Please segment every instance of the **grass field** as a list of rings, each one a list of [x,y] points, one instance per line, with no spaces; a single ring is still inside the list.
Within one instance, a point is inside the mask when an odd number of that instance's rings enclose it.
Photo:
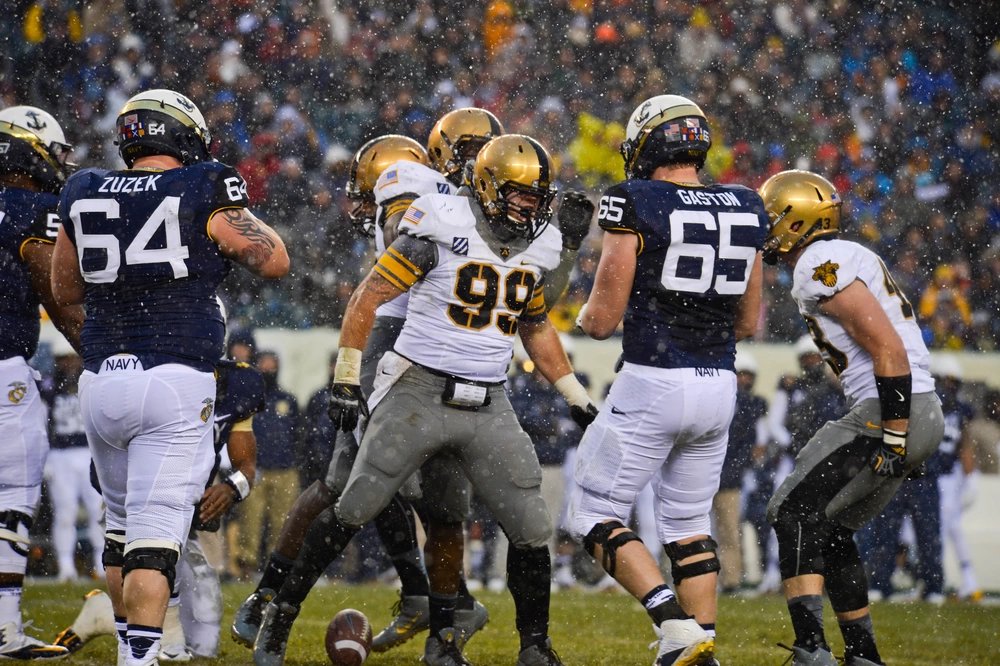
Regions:
[[[923,604],[880,604],[872,608],[882,656],[891,666],[943,664],[954,665],[1000,664],[1000,606],[979,606],[951,603],[939,608]],[[567,665],[650,665],[654,653],[646,648],[654,637],[648,617],[630,597],[613,593],[561,592],[552,596],[552,635],[555,647]],[[721,599],[717,658],[726,666],[778,665],[784,662],[789,654],[774,644],[793,640],[783,600],[776,596],[753,599]],[[351,586],[336,584],[317,588],[306,602],[292,634],[286,662],[290,666],[321,666],[327,663],[323,640],[327,622],[339,610],[351,606],[366,613],[377,630],[387,623],[397,593],[389,587],[376,585]],[[486,666],[516,663],[517,641],[513,623],[513,605],[508,594],[483,592],[476,594],[491,611],[491,623],[467,645],[466,655],[474,664]],[[85,585],[28,584],[23,601],[25,619],[34,622],[29,633],[48,639],[73,620],[79,608]],[[191,664],[252,664],[250,652],[234,643],[227,632],[232,613],[251,588],[245,584],[224,586],[226,605],[219,660],[197,660]],[[115,662],[115,645],[110,637],[95,640],[65,663],[106,666]],[[370,657],[367,663],[387,666],[417,663],[423,647],[422,636],[395,650]],[[827,606],[827,634],[836,655],[843,652],[838,629]]]

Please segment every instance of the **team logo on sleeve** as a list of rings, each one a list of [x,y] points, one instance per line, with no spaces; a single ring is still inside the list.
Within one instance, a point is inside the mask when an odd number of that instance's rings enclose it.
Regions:
[[[207,398],[202,401],[204,406],[200,413],[200,417],[203,422],[207,423],[211,417],[213,413],[214,407],[214,400],[210,398]]]
[[[11,404],[19,404],[24,398],[27,392],[27,386],[24,382],[16,381],[9,384],[10,389],[8,393],[8,398]]]
[[[829,260],[814,268],[812,279],[819,282],[825,286],[831,288],[837,285],[837,278],[836,271],[840,268],[839,264],[834,263]]]
[[[469,239],[466,237],[453,237],[453,240],[451,248],[452,252],[458,255],[467,256],[469,248]]]

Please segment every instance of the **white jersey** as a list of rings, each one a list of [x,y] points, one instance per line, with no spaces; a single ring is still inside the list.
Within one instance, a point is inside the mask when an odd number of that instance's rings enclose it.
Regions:
[[[795,266],[791,293],[808,325],[811,334],[824,357],[837,371],[845,393],[851,403],[877,396],[873,363],[870,356],[845,330],[838,322],[822,313],[819,308],[821,300],[832,296],[857,280],[862,281],[876,298],[901,338],[907,353],[911,369],[913,394],[934,391],[934,383],[929,371],[929,354],[914,316],[913,308],[895,282],[882,261],[876,254],[855,242],[834,239],[812,243],[806,247]]]
[[[391,165],[381,173],[374,188],[375,200],[380,209],[377,219],[383,220],[396,211],[392,207],[393,200],[398,200],[408,203],[407,199],[413,199],[425,194],[454,194],[458,189],[440,173],[432,168],[419,163],[408,161],[400,161]],[[406,314],[409,295],[405,293],[379,307],[376,312],[377,316],[404,318]],[[381,229],[376,229],[375,240],[377,254],[380,255],[387,249]]]
[[[522,252],[504,257],[496,255],[478,232],[473,200],[462,196],[427,195],[416,200],[403,217],[400,229],[413,237],[433,241],[437,247],[437,264],[412,286],[405,324],[394,348],[399,354],[423,366],[467,379],[488,382],[502,382],[506,377],[519,315],[526,314],[535,317],[545,313],[541,282],[544,273],[559,265],[562,235],[551,225]]]

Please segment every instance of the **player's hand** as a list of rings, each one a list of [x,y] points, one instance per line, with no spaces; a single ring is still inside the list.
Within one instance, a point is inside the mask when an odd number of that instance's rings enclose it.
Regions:
[[[567,190],[563,195],[560,202],[558,213],[559,228],[562,235],[564,247],[571,250],[578,250],[583,240],[589,232],[595,208],[594,204],[583,192],[575,190]]]
[[[360,415],[367,419],[369,415],[369,411],[366,400],[359,385],[342,383],[334,383],[331,387],[331,394],[328,409],[328,414],[335,428],[347,432],[352,432],[358,424]]]
[[[901,433],[883,428],[883,437],[872,453],[869,463],[876,475],[887,477],[901,477],[905,474],[906,446],[906,433]]]
[[[199,513],[198,517],[202,523],[208,523],[224,516],[236,501],[235,491],[228,484],[219,482],[206,489],[198,506]]]
[[[594,421],[598,414],[598,410],[593,403],[588,403],[585,408],[574,404],[570,406],[570,414],[575,423],[584,431]]]

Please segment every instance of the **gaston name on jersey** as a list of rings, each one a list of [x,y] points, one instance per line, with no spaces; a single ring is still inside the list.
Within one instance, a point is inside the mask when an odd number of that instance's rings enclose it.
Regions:
[[[395,351],[410,360],[429,368],[470,380],[489,382],[504,382],[513,349],[513,341],[519,319],[536,321],[546,316],[542,284],[544,273],[558,266],[561,247],[561,234],[552,225],[523,250],[496,253],[482,236],[491,232],[474,200],[465,196],[425,195],[414,201],[402,218],[399,237],[379,259],[374,271],[401,289],[409,289],[410,301],[404,326],[395,344]]]
[[[929,371],[929,354],[925,345],[911,305],[879,257],[872,251],[854,242],[836,239],[820,239],[805,248],[795,264],[791,292],[817,346],[841,381],[845,395],[853,402],[878,396],[871,357],[846,331],[837,321],[824,315],[818,307],[822,300],[831,297],[857,280],[861,281],[876,298],[903,342],[911,367],[913,394],[934,391],[934,383]]]
[[[87,169],[72,175],[63,190],[59,208],[60,217],[79,254],[81,273],[86,283],[85,300],[88,315],[81,334],[85,366],[96,373],[103,359],[117,353],[135,354],[146,369],[164,363],[181,363],[209,373],[222,352],[224,325],[214,294],[231,265],[208,234],[207,221],[218,210],[247,207],[246,184],[233,168],[214,161],[164,171],[135,169],[118,171]]]
[[[18,356],[28,359],[35,354],[40,331],[39,300],[32,286],[29,272],[22,255],[24,244],[29,241],[54,242],[58,232],[58,220],[56,213],[58,199],[56,195],[15,188],[0,188],[0,360]]]
[[[417,197],[427,194],[455,194],[457,188],[440,173],[434,169],[419,163],[407,161],[399,161],[389,166],[380,174],[374,189],[375,200],[379,208],[376,217],[378,225],[375,235],[376,254],[381,255],[386,250],[385,241],[381,228],[387,218],[398,212],[404,212]],[[409,296],[405,293],[377,308],[377,316],[405,318]]]
[[[632,233],[638,237],[638,252],[635,276],[624,320],[623,359],[636,364],[667,368],[684,367],[734,369],[735,349],[734,324],[738,303],[746,288],[757,254],[762,247],[769,224],[763,203],[755,191],[739,185],[689,186],[658,180],[630,180],[611,187],[601,199],[598,220],[600,227],[611,233]]]

